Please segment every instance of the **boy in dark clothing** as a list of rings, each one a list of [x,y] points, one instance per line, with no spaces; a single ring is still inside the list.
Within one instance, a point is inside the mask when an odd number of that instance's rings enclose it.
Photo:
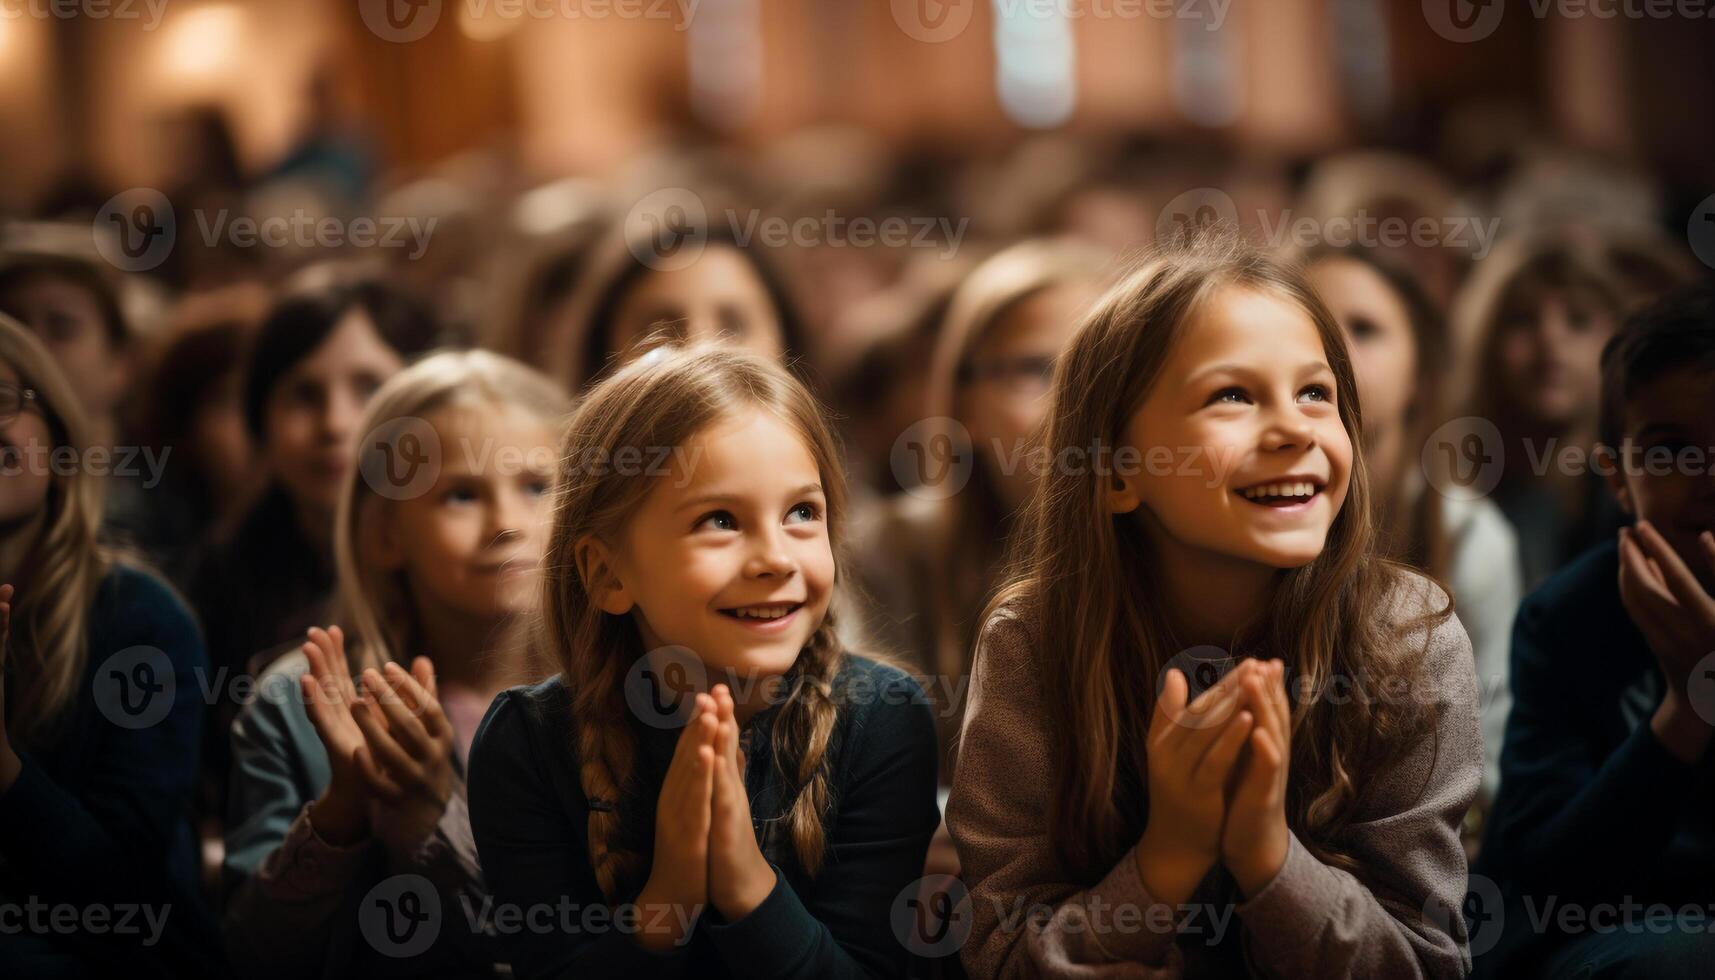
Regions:
[[[1515,701],[1501,758],[1501,787],[1466,903],[1477,975],[1705,977],[1715,968],[1715,678],[1715,380],[1715,289],[1705,287],[1670,298],[1633,316],[1605,347],[1602,363],[1601,450],[1596,460],[1622,508],[1637,523],[1561,571],[1525,600],[1515,623],[1510,669]]]

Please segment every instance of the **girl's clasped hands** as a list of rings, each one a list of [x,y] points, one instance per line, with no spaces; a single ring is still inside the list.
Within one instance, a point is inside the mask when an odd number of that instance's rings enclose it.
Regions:
[[[1290,756],[1291,706],[1286,694],[1284,668],[1280,660],[1245,659],[1199,696],[1188,699],[1188,682],[1181,670],[1168,669],[1148,734],[1149,817],[1137,851],[1142,880],[1157,899],[1173,906],[1184,902],[1212,867],[1223,863],[1247,896],[1267,886],[1285,862],[1289,840],[1284,803]]]
[[[639,941],[652,948],[665,948],[683,942],[698,911],[710,904],[727,921],[738,921],[760,905],[773,889],[777,875],[758,847],[744,780],[745,760],[739,746],[739,728],[729,687],[723,684],[697,695],[691,719],[681,735],[658,798],[654,855],[650,877],[636,899],[642,913]],[[651,912],[671,906],[684,914],[660,915]]]

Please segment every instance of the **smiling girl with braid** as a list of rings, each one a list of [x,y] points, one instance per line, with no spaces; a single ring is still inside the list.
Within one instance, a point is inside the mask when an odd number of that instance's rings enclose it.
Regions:
[[[907,674],[843,650],[831,610],[846,493],[835,444],[815,399],[780,367],[751,354],[708,348],[655,348],[591,390],[567,426],[545,572],[543,648],[558,659],[562,673],[546,683],[501,694],[479,730],[471,768],[472,823],[485,874],[500,904],[528,909],[573,904],[579,914],[513,932],[512,963],[524,977],[615,976],[875,977],[902,974],[907,954],[889,924],[892,902],[919,876],[937,819],[934,721],[923,692]],[[652,677],[675,683],[682,711],[664,715]]]

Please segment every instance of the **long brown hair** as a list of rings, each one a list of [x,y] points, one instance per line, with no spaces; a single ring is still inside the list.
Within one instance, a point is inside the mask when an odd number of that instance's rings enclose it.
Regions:
[[[646,652],[633,618],[603,613],[579,571],[575,549],[587,535],[614,544],[653,486],[652,480],[620,474],[619,467],[582,465],[588,459],[613,459],[621,447],[677,447],[741,408],[756,407],[773,413],[798,432],[818,467],[825,496],[828,533],[837,561],[846,502],[845,480],[837,445],[817,401],[783,367],[742,351],[704,345],[655,348],[592,388],[573,415],[566,430],[544,574],[542,647],[560,666],[570,698],[582,788],[592,804],[587,832],[592,869],[610,902],[632,894],[647,876],[649,854],[629,845],[654,818],[636,774],[637,727],[621,689],[628,670]],[[788,786],[787,834],[802,866],[812,876],[820,869],[825,840],[823,821],[833,798],[827,755],[840,700],[833,684],[844,659],[831,608],[788,671],[772,731],[773,757]]]
[[[1147,818],[1145,737],[1159,677],[1173,655],[1167,612],[1157,600],[1159,572],[1151,544],[1133,517],[1108,510],[1108,477],[1100,467],[1052,467],[1036,485],[1014,543],[1012,576],[984,616],[1013,611],[1040,663],[1033,682],[1041,684],[1057,782],[1047,818],[1051,835],[1068,872],[1080,881],[1095,881],[1138,839]],[[1229,238],[1207,238],[1145,260],[1099,302],[1057,365],[1044,441],[1052,453],[1066,447],[1115,446],[1201,303],[1223,288],[1269,292],[1306,311],[1315,323],[1336,380],[1338,411],[1355,447],[1362,443],[1354,374],[1339,328],[1300,274]],[[1353,681],[1358,690],[1415,691],[1419,662],[1410,656],[1383,656],[1393,638],[1378,634],[1378,615],[1400,571],[1373,554],[1369,476],[1355,451],[1348,497],[1332,524],[1322,554],[1303,567],[1281,571],[1268,608],[1237,644],[1243,653],[1285,660],[1298,691],[1327,692],[1335,681]],[[1356,699],[1337,707],[1324,697],[1308,695],[1293,706],[1288,820],[1314,854],[1337,867],[1358,870],[1331,842],[1356,809],[1362,776],[1398,753],[1418,730],[1422,708],[1411,699]]]
[[[52,467],[41,522],[22,566],[34,570],[12,605],[6,725],[11,738],[25,745],[44,740],[56,724],[64,719],[88,666],[88,615],[102,581],[119,556],[100,540],[105,479],[82,462],[92,443],[90,424],[73,387],[49,353],[27,328],[0,313],[0,360],[14,368],[21,386],[35,390],[34,405],[46,421],[52,450],[67,449],[81,465]]]

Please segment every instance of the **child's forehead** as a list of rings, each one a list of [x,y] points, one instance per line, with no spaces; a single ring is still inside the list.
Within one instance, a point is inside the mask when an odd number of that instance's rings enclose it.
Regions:
[[[1198,363],[1217,359],[1260,366],[1277,366],[1286,357],[1292,366],[1309,359],[1327,361],[1322,333],[1308,311],[1291,299],[1271,291],[1230,286],[1217,290],[1193,310],[1168,359],[1180,369],[1193,369]]]
[[[798,487],[808,482],[820,482],[818,462],[803,434],[776,413],[760,408],[744,408],[714,422],[671,451],[667,459],[674,476],[673,485],[691,494],[723,489],[737,494],[763,492],[778,486]]]
[[[552,471],[557,451],[557,432],[549,421],[520,406],[482,398],[463,398],[430,411],[424,416],[439,442],[443,471],[462,474],[483,473],[497,462],[511,467],[521,455],[534,468]]]

